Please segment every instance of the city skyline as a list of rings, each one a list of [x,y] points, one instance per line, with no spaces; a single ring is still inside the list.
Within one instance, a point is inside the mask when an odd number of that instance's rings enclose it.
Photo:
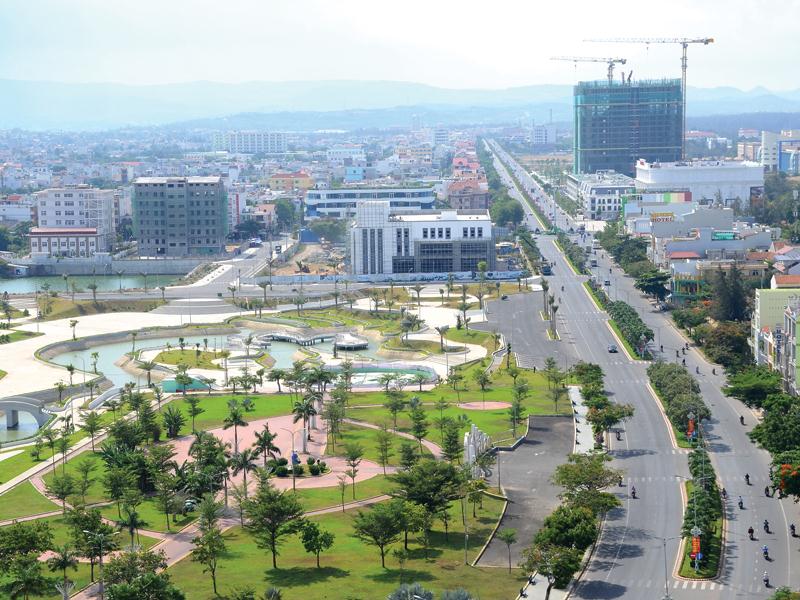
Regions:
[[[698,87],[731,86],[746,90],[761,86],[776,91],[794,89],[792,59],[799,47],[790,31],[800,3],[796,1],[766,7],[764,2],[678,2],[656,17],[630,1],[539,6],[502,2],[489,12],[479,2],[426,4],[415,0],[393,10],[360,0],[334,4],[313,0],[303,0],[287,5],[236,0],[221,10],[211,2],[175,0],[163,5],[150,0],[138,3],[136,12],[93,0],[67,3],[44,0],[33,2],[6,2],[4,36],[0,43],[0,78],[68,82],[119,82],[135,85],[203,81],[401,80],[443,87],[493,89],[543,83],[564,84],[604,77],[603,65],[554,62],[549,57],[559,55],[620,56],[627,59],[626,72],[633,70],[635,77],[679,76],[681,51],[673,45],[595,44],[582,42],[589,37],[714,37],[715,44],[689,51],[689,83]]]

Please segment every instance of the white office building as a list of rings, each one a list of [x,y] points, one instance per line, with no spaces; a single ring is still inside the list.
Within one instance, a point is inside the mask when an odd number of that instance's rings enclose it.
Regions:
[[[725,206],[734,206],[738,203],[740,209],[746,209],[751,203],[762,197],[764,188],[764,169],[759,163],[746,161],[693,161],[661,163],[657,162],[649,163],[641,158],[636,164],[636,189],[644,191],[653,190],[685,190],[690,192],[692,201],[700,203],[721,203]]]
[[[250,154],[262,153],[267,154],[276,154],[285,153],[287,149],[286,132],[250,131],[230,131],[226,132],[215,132],[212,137],[213,151],[226,151],[231,153]]]
[[[379,200],[388,200],[391,209],[408,211],[415,210],[428,210],[433,209],[436,198],[436,194],[432,185],[428,187],[392,187],[370,188],[358,187],[309,190],[306,194],[305,203],[305,215],[307,219],[326,218],[355,218],[357,206],[366,201]]]
[[[114,221],[115,191],[96,189],[84,184],[57,188],[52,188],[35,193],[39,230],[56,229],[95,229],[96,245],[94,251],[103,252],[110,250],[114,240],[115,232]]]
[[[555,125],[551,124],[545,125],[533,125],[531,131],[531,143],[534,145],[550,145],[556,143],[556,135],[557,133]]]
[[[351,258],[351,273],[355,275],[385,275],[407,273],[451,273],[477,271],[479,262],[485,261],[489,270],[495,269],[495,253],[491,219],[487,210],[394,212],[388,201],[365,201],[358,204],[355,221],[350,230]]]
[[[329,163],[336,164],[352,164],[358,162],[366,161],[366,155],[362,146],[355,144],[338,144],[331,147],[326,150],[326,158]]]
[[[623,205],[623,197],[635,191],[634,180],[626,175],[612,171],[599,171],[594,174],[571,174],[566,177],[566,190],[568,195],[582,206],[584,217],[595,220],[614,220],[619,216]]]

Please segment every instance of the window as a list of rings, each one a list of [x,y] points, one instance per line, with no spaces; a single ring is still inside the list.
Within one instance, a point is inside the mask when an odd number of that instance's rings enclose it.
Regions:
[[[439,227],[441,228],[438,228],[438,238],[441,239],[443,238],[443,228]]]
[[[475,238],[475,229],[474,227],[470,227],[470,233],[469,237],[471,238]]]
[[[477,231],[477,236],[478,238],[482,238],[483,236],[483,229],[481,226]]]
[[[464,227],[462,231],[462,236],[463,238],[467,238],[468,236],[468,228],[466,227]]]
[[[423,239],[427,239],[428,237],[428,228],[423,228],[422,233],[423,231]]]
[[[445,239],[447,239],[447,240],[451,239],[451,227],[450,229],[449,227],[445,229]]]

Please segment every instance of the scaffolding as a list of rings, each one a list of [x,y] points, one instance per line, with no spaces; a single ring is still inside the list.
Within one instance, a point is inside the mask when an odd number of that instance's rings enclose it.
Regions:
[[[680,79],[662,79],[630,82],[611,82],[603,81],[581,82],[574,87],[574,173],[595,173],[601,170],[611,170],[631,176],[635,176],[635,164],[638,159],[667,162],[679,160],[681,156],[683,99]]]

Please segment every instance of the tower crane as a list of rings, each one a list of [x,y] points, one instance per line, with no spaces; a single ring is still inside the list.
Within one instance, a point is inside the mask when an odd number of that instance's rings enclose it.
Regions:
[[[626,64],[626,59],[622,58],[585,57],[573,56],[560,56],[558,57],[552,57],[551,60],[570,61],[575,63],[580,62],[596,62],[607,63],[608,71],[607,75],[610,85],[613,81],[613,72],[616,64]]]
[[[598,39],[587,39],[583,41],[588,42],[623,43],[652,44],[680,44],[682,48],[681,68],[682,68],[681,84],[682,100],[683,104],[682,109],[682,113],[683,133],[681,142],[682,156],[685,160],[686,109],[687,51],[689,44],[700,44],[707,45],[714,42],[714,38],[687,38],[620,38]]]

